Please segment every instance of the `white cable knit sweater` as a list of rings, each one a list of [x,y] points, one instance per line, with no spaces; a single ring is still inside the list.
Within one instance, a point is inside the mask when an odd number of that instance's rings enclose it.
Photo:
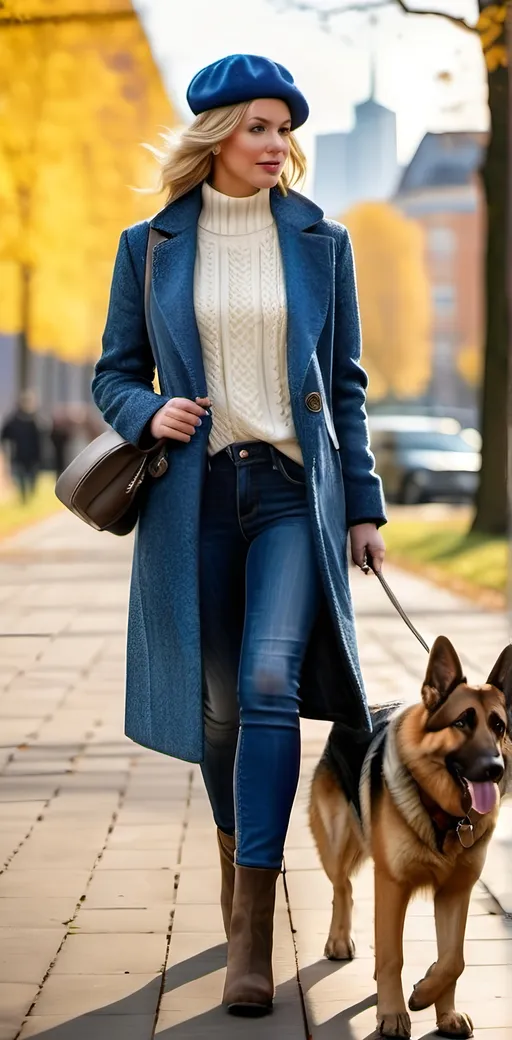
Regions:
[[[194,283],[194,306],[202,347],[208,392],[212,405],[213,422],[208,449],[212,455],[234,441],[257,440],[269,442],[297,462],[302,463],[301,451],[297,441],[291,410],[286,358],[287,324],[285,285],[277,231],[271,212],[269,190],[262,190],[248,198],[236,198],[220,194],[204,181],[203,188],[203,207],[199,218]]]

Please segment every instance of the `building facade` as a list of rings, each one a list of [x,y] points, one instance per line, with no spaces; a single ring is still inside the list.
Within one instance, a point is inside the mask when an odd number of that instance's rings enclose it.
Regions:
[[[485,134],[477,132],[426,134],[402,177],[394,202],[406,215],[420,224],[424,232],[425,258],[431,288],[432,306],[432,377],[429,395],[433,403],[439,405],[469,407],[476,413],[476,389],[461,376],[460,358],[463,352],[477,352],[482,349],[483,333],[483,278],[485,219],[485,207],[478,173],[485,146]]]

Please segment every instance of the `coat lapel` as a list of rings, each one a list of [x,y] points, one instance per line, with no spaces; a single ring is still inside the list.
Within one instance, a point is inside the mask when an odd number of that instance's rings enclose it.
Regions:
[[[323,212],[314,203],[293,192],[284,198],[276,188],[271,193],[271,207],[277,225],[286,283],[288,334],[288,373],[291,392],[296,394],[301,391],[308,367],[326,319],[332,295],[333,269],[333,241],[330,236],[317,234],[307,229],[323,218]]]
[[[168,236],[167,240],[157,245],[154,250],[152,273],[151,307],[152,319],[159,328],[164,327],[183,363],[189,378],[194,396],[206,396],[206,381],[199,334],[195,318],[194,299],[194,271],[196,254],[197,222],[201,207],[201,191],[199,187],[168,206],[151,220],[151,225]]]

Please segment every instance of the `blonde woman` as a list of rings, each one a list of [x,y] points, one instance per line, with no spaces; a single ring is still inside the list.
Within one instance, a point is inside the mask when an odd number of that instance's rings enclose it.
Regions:
[[[196,119],[164,161],[163,176],[169,203],[149,223],[167,238],[154,249],[149,313],[154,350],[150,348],[144,314],[144,268],[149,226],[145,222],[123,231],[116,262],[102,355],[93,384],[94,398],[108,423],[135,445],[167,437],[169,469],[149,490],[137,527],[131,590],[128,639],[126,734],[142,745],[201,766],[218,833],[222,872],[221,908],[229,944],[225,1002],[232,1013],[254,1015],[271,1011],[274,993],[271,959],[275,891],[300,765],[300,716],[342,722],[350,733],[370,726],[359,665],[347,571],[346,541],[349,531],[353,560],[362,567],[368,550],[379,568],[385,551],[378,527],[386,521],[381,486],[369,448],[365,406],[366,375],[360,365],[360,334],[352,252],[347,232],[289,186],[305,173],[305,158],[292,132],[308,118],[308,105],[286,68],[263,57],[239,54],[222,59],[195,75],[187,95]],[[153,390],[156,364],[160,393]]]

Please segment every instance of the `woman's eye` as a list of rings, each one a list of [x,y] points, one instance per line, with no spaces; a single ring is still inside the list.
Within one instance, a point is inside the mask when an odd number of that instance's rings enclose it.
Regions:
[[[288,136],[291,132],[290,128],[286,127],[285,128],[281,128],[280,133],[286,136]]]
[[[251,128],[251,132],[257,131],[261,131],[265,129],[263,126],[260,126],[256,125]]]
[[[467,720],[463,717],[458,719],[453,723],[453,727],[456,728],[461,729],[465,728]]]

